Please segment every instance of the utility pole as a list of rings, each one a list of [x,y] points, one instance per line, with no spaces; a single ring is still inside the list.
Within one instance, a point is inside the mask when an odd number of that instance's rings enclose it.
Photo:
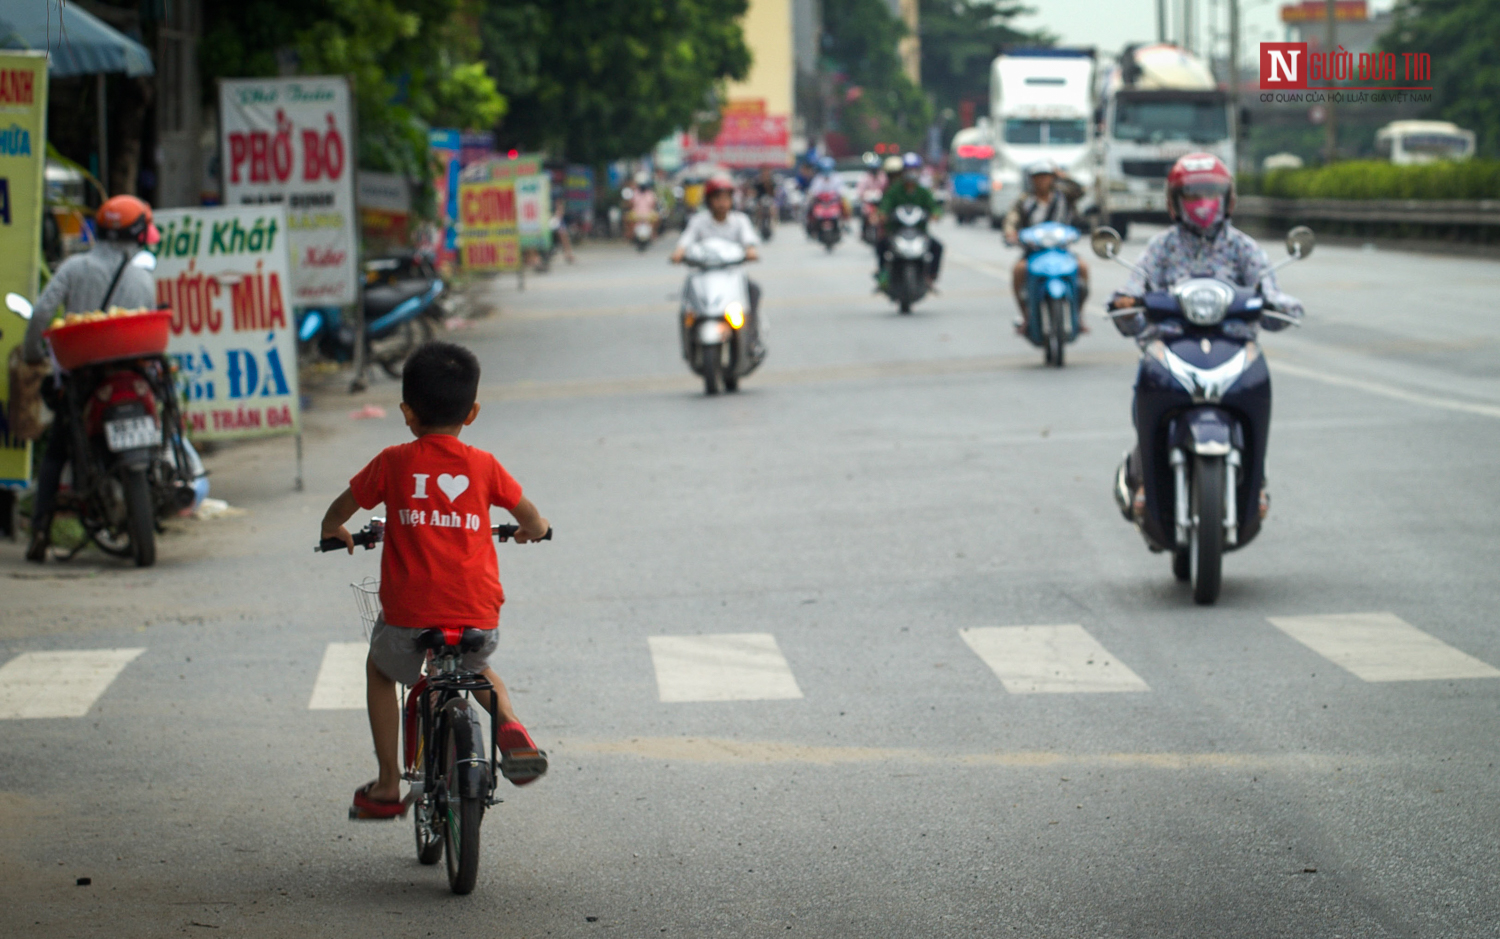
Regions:
[[[1167,40],[1167,0],[1156,0],[1156,25],[1157,41],[1164,44]]]
[[[1334,54],[1337,47],[1336,4],[1335,0],[1325,0],[1326,18],[1326,43],[1324,59],[1324,72],[1325,80],[1331,79],[1333,75]],[[1326,135],[1325,150],[1325,163],[1333,163],[1337,158],[1338,139],[1337,130],[1337,107],[1330,99],[1325,108],[1326,115],[1325,130]]]
[[[1181,0],[1182,6],[1182,18],[1183,48],[1190,53],[1197,53],[1197,47],[1195,25],[1195,0]]]

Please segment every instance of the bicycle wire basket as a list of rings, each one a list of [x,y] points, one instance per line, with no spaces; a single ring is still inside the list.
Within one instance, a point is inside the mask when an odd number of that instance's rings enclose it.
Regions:
[[[382,611],[379,595],[380,582],[378,578],[368,577],[351,585],[365,636],[368,639]]]

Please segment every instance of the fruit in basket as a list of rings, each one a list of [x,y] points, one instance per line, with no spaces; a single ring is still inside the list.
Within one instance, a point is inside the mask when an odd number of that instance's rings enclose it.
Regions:
[[[67,326],[72,326],[82,323],[97,322],[110,319],[145,314],[153,311],[145,308],[128,309],[117,306],[111,306],[108,311],[95,311],[80,313],[70,313],[65,316],[62,325]]]

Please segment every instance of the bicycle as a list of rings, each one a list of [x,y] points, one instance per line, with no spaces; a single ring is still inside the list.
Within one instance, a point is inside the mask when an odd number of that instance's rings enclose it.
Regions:
[[[499,777],[534,777],[547,764],[545,751],[513,749],[501,756],[498,745],[498,722],[491,711],[489,753],[484,754],[483,729],[471,702],[476,693],[493,693],[493,685],[480,674],[462,670],[462,656],[483,646],[484,630],[450,626],[421,629],[417,645],[430,651],[425,675],[405,692],[402,727],[403,776],[410,788],[405,801],[414,807],[415,840],[419,863],[432,866],[443,856],[452,893],[463,895],[473,891],[478,873],[481,822],[486,809],[503,801],[494,796]],[[367,582],[353,585],[362,618],[369,629],[380,614],[377,583]],[[384,518],[375,518],[352,538],[355,545],[371,550],[384,539]],[[495,525],[491,532],[500,542],[511,540],[519,529],[518,525]],[[321,540],[316,552],[340,550],[347,546],[338,538]],[[358,809],[350,806],[350,819],[362,819]],[[552,540],[551,528],[540,540]]]

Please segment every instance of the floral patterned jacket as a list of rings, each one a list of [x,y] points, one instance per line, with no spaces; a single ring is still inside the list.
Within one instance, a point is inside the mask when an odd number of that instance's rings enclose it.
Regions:
[[[1196,276],[1212,276],[1245,286],[1253,286],[1270,265],[1266,252],[1248,235],[1226,223],[1214,238],[1207,239],[1176,224],[1152,238],[1123,289],[1115,293],[1114,297],[1140,297],[1149,290],[1165,290],[1185,279]],[[1280,291],[1274,274],[1268,274],[1262,280],[1264,298],[1284,314],[1299,318],[1303,315],[1302,303]],[[1143,315],[1117,318],[1114,323],[1124,335],[1137,335],[1148,325]],[[1266,317],[1260,324],[1269,331],[1276,331],[1290,324]]]

